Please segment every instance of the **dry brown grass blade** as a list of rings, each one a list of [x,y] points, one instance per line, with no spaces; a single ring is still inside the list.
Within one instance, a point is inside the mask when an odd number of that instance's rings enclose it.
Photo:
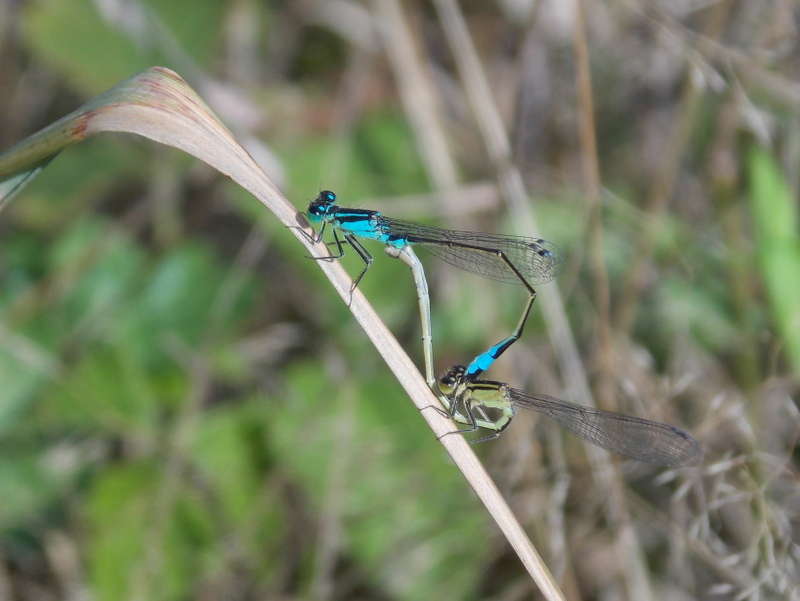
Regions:
[[[326,246],[312,244],[309,225],[294,206],[285,199],[260,167],[224,127],[200,98],[177,74],[165,68],[153,67],[123,82],[64,118],[28,138],[0,156],[0,202],[6,201],[17,192],[59,152],[68,146],[101,132],[121,132],[132,133],[184,151],[215,168],[250,192],[288,228],[313,256]],[[483,467],[462,436],[446,436],[456,432],[455,426],[435,409],[438,403],[411,360],[359,290],[352,290],[352,280],[337,261],[316,261],[424,417],[436,435],[498,524],[547,599],[563,599],[561,592],[522,528]]]

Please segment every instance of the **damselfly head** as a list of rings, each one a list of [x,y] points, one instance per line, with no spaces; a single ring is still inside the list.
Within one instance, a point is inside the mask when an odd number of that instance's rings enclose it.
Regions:
[[[327,215],[336,202],[336,195],[330,191],[324,190],[319,193],[317,198],[309,204],[307,213],[309,217],[319,219]]]
[[[453,394],[462,380],[466,371],[465,366],[455,365],[442,374],[438,382],[438,387],[442,394],[448,396]]]

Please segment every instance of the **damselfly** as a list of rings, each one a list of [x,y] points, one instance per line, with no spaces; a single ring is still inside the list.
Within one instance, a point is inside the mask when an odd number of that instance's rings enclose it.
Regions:
[[[338,254],[315,258],[319,260],[338,259],[345,255],[343,244],[348,243],[364,262],[364,268],[355,280],[353,287],[358,285],[373,261],[372,256],[356,238],[372,239],[398,249],[411,245],[420,245],[442,260],[470,272],[496,281],[517,283],[525,287],[530,296],[517,327],[511,335],[477,358],[491,363],[520,337],[536,295],[533,285],[547,283],[562,273],[565,266],[563,252],[554,244],[542,239],[464,231],[450,230],[383,216],[379,211],[337,207],[335,193],[323,190],[308,208],[307,217],[311,224],[321,226],[314,242],[322,241],[326,227],[330,226]],[[486,369],[473,362],[477,374]]]
[[[554,421],[563,428],[583,439],[602,448],[630,458],[660,466],[679,467],[696,465],[703,459],[703,452],[698,442],[686,432],[676,427],[627,415],[583,406],[541,394],[532,394],[510,387],[505,383],[486,380],[476,380],[468,377],[465,366],[454,366],[441,376],[438,383],[439,390],[450,403],[449,413],[455,421],[469,425],[468,432],[480,429],[491,431],[491,435],[478,440],[494,439],[509,425],[515,414],[515,407],[521,407],[539,412]]]

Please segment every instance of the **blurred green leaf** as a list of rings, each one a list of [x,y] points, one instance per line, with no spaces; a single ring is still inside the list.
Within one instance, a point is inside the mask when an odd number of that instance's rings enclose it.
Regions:
[[[46,397],[50,414],[62,428],[96,429],[102,432],[129,437],[148,437],[153,436],[155,421],[158,415],[154,400],[158,394],[142,365],[138,364],[123,346],[100,345],[96,345],[82,356]]]
[[[26,411],[35,398],[35,392],[56,372],[54,362],[46,351],[20,334],[0,336],[0,382],[2,382],[2,392],[0,396],[0,435],[4,435],[15,429],[18,420],[24,417]]]
[[[117,335],[139,354],[140,360],[151,366],[157,366],[168,360],[164,345],[169,336],[173,336],[188,347],[195,348],[215,326],[221,329],[215,333],[226,339],[230,337],[238,322],[244,317],[256,298],[257,290],[252,280],[247,280],[228,305],[229,309],[224,315],[215,312],[217,296],[228,274],[210,250],[202,244],[188,243],[163,256],[153,270],[135,302],[131,303],[131,310],[119,317],[116,329]]]
[[[170,485],[163,477],[163,467],[148,462],[110,468],[94,485],[86,506],[86,519],[91,536],[88,559],[90,579],[96,598],[102,601],[141,596],[148,599],[176,600],[186,598],[196,582],[201,581],[211,537],[211,518],[185,488]],[[171,489],[173,497],[165,493]]]
[[[258,502],[265,490],[264,482],[269,476],[270,461],[264,450],[266,413],[263,398],[259,397],[242,403],[228,404],[204,413],[193,440],[192,455],[198,466],[219,497],[220,506],[229,522],[243,528],[249,526],[256,515],[260,518],[272,513]],[[275,531],[279,531],[278,526],[286,524],[275,515],[272,520]]]
[[[58,491],[57,483],[45,466],[40,456],[36,453],[5,449],[0,459],[0,524],[0,533],[11,527],[15,527],[22,521],[28,520],[52,501],[54,493]]]
[[[753,146],[748,155],[748,165],[750,180],[750,200],[755,229],[758,259],[777,331],[786,347],[787,355],[796,374],[800,374],[800,240],[797,201],[793,196],[789,185],[774,159],[763,149]]]
[[[25,38],[31,50],[41,59],[51,65],[90,96],[116,83],[121,79],[152,64],[172,64],[183,59],[188,62],[181,53],[175,51],[179,47],[197,60],[207,62],[216,50],[216,44],[209,42],[217,39],[226,2],[222,0],[198,2],[187,0],[156,1],[111,5],[98,4],[87,0],[50,0],[26,5]],[[107,10],[105,15],[100,13],[101,8]]]
[[[89,0],[50,0],[46,2],[30,3],[25,5],[25,37],[32,52],[66,76],[88,94],[94,94],[117,83],[121,79],[152,64],[153,57],[141,52],[127,35],[110,27],[98,12],[97,5]]]
[[[79,213],[85,213],[110,196],[136,195],[145,184],[152,161],[145,145],[130,137],[114,136],[101,136],[100,138],[88,140],[69,152],[58,154],[56,159],[48,164],[46,177],[37,178],[27,187],[25,201],[14,206],[14,215],[21,225],[40,231],[53,231],[73,222]]]
[[[394,194],[414,193],[427,187],[427,176],[422,166],[414,139],[406,121],[398,114],[390,112],[372,112],[363,122],[356,133],[355,140],[352,182],[370,182],[375,189],[369,193]]]
[[[71,273],[73,277],[68,291],[60,301],[65,330],[69,331],[88,319],[100,324],[106,319],[113,319],[127,303],[138,279],[142,274],[145,259],[142,250],[123,234],[110,228],[108,223],[101,219],[78,220],[51,248],[49,271],[62,277]]]
[[[148,526],[151,522],[154,497],[153,490],[158,478],[158,472],[153,465],[132,465],[111,470],[96,483],[86,505],[86,517],[90,538],[88,562],[90,579],[98,599],[121,599],[130,595],[137,580],[136,573],[144,555],[147,544]]]
[[[198,342],[206,327],[212,302],[219,287],[222,276],[219,266],[208,248],[199,244],[189,244],[178,248],[168,254],[164,258],[155,268],[147,285],[142,292],[140,315],[153,331],[173,331],[189,344],[194,345]]]
[[[427,188],[426,174],[419,160],[412,134],[406,122],[390,110],[370,114],[360,125],[349,144],[333,146],[328,136],[300,140],[301,144],[282,148],[281,156],[285,162],[290,181],[300,188],[291,190],[290,198],[297,198],[295,203],[299,211],[305,211],[309,203],[321,189],[333,188],[343,206],[361,206],[358,199],[379,195],[414,193]],[[333,174],[337,180],[332,182],[309,180],[307,173],[324,173],[331,168],[330,162],[333,155],[338,161],[335,166],[343,169]]]
[[[699,288],[692,283],[680,278],[665,278],[660,289],[659,317],[644,310],[641,318],[642,328],[648,327],[648,332],[642,334],[655,339],[666,326],[671,338],[683,330],[689,330],[695,339],[717,352],[725,352],[736,343],[738,331],[722,299],[711,294],[707,288]]]
[[[171,0],[167,3],[160,0],[143,0],[142,5],[150,9],[153,21],[145,22],[144,27],[154,29],[163,24],[169,30],[165,38],[156,38],[150,41],[155,46],[160,46],[158,58],[150,63],[171,63],[174,56],[167,56],[176,40],[181,49],[198,62],[205,64],[219,52],[219,42],[225,22],[224,19],[230,6],[228,0],[205,0],[201,3],[194,0]]]

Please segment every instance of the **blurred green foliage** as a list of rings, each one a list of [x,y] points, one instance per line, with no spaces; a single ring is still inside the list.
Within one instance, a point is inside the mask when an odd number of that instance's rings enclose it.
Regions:
[[[181,599],[196,594],[228,570],[240,571],[257,590],[281,590],[288,574],[302,591],[312,585],[315,538],[297,542],[290,516],[314,526],[316,514],[335,499],[342,513],[342,547],[377,589],[394,580],[394,593],[408,599],[471,593],[479,576],[486,522],[463,482],[443,456],[388,371],[382,368],[339,299],[326,288],[316,269],[287,234],[274,231],[272,258],[279,257],[309,280],[306,293],[315,298],[315,327],[324,329],[356,376],[331,378],[313,349],[324,341],[318,330],[306,344],[310,358],[271,373],[266,393],[252,393],[258,369],[234,349],[256,325],[276,321],[262,299],[273,301],[273,281],[227,263],[212,242],[192,234],[163,248],[111,218],[148,189],[155,165],[140,142],[105,136],[64,152],[3,216],[13,216],[18,229],[3,237],[1,303],[5,332],[0,350],[0,376],[3,386],[0,426],[3,448],[14,450],[0,463],[0,490],[4,499],[0,535],[8,552],[14,553],[13,534],[33,519],[66,529],[74,519],[83,525],[88,583],[96,599]],[[94,94],[146,65],[166,59],[145,45],[139,47],[100,18],[91,2],[51,3],[26,7],[25,36],[35,54],[86,94]],[[344,199],[424,189],[424,176],[405,122],[392,112],[376,112],[360,125],[340,179],[349,182],[338,190]],[[316,192],[314,178],[332,150],[326,136],[311,136],[286,146],[282,156],[301,209]],[[415,333],[415,314],[398,308],[416,306],[407,270],[377,255],[389,267],[373,269],[363,286],[366,292]],[[217,23],[212,2],[198,10],[176,5],[158,13],[194,58],[208,58]],[[263,207],[243,198],[234,203],[240,223],[264,222]],[[338,465],[355,463],[359,478],[332,480]],[[298,489],[309,505],[304,511],[287,495]],[[289,575],[275,557],[297,556]],[[204,395],[199,379],[221,391]],[[396,290],[395,280],[408,277],[408,290]],[[440,528],[458,515],[456,530]],[[348,257],[344,263],[356,270],[359,262]],[[427,564],[431,556],[440,558],[432,571]],[[53,511],[64,503],[70,511]]]
[[[25,6],[23,23],[26,45],[41,60],[51,66],[87,94],[98,94],[123,79],[147,67],[179,59],[175,52],[184,52],[194,60],[204,63],[212,61],[217,51],[216,45],[208,41],[218,39],[222,16],[227,3],[223,0],[205,0],[198,2],[183,0],[157,1],[104,6],[108,12],[104,15],[97,11],[99,6],[89,0],[50,0],[44,3],[30,3]],[[163,35],[172,37],[177,46],[166,48],[158,38]],[[150,11],[162,25],[156,28],[149,19]]]
[[[794,373],[800,374],[800,234],[798,230],[800,223],[796,200],[785,177],[773,158],[762,149],[755,147],[749,152],[748,161],[750,180],[750,199],[756,238],[757,258],[770,303],[772,319],[787,348],[787,353],[793,364]]]
[[[0,216],[0,551],[11,567],[39,562],[31,573],[48,572],[53,533],[69,533],[93,599],[313,598],[331,574],[342,583],[338,598],[478,599],[520,582],[520,568],[502,556],[489,520],[316,266],[252,197],[183,156],[122,136],[102,136],[63,152]],[[735,192],[700,207],[679,200],[660,218],[647,285],[642,287],[632,331],[614,332],[656,363],[648,388],[625,371],[635,361],[621,351],[620,381],[658,391],[664,378],[682,379],[675,365],[702,357],[728,374],[727,385],[757,390],[772,374],[800,374],[798,217],[787,176],[768,152],[752,149],[745,161],[756,252],[721,229]],[[271,64],[240,87],[264,102],[263,139],[271,140],[286,175],[286,193],[302,211],[321,188],[334,188],[344,206],[362,206],[362,199],[421,193],[430,187],[406,116],[373,89],[345,135],[331,135],[339,83],[350,67],[351,47],[292,3],[240,3],[268,25],[261,56]],[[169,65],[195,85],[225,70],[229,2],[213,1],[128,3],[155,16],[164,28],[140,27],[131,15],[105,19],[90,0],[53,0],[25,4],[20,15],[18,66],[56,82],[48,104],[24,121],[29,133],[70,111],[87,98],[154,63]],[[525,299],[523,292],[460,274],[424,258],[433,293],[437,368],[469,359],[513,323]],[[640,154],[629,106],[614,95],[627,83],[617,61],[611,70],[622,78],[597,105],[618,111],[598,128],[614,195],[603,198],[604,256],[614,306],[636,252],[648,174],[632,173],[629,161]],[[594,365],[597,317],[586,253],[585,206],[579,184],[564,183],[558,193],[535,199],[543,233],[568,251],[570,271],[562,280],[569,299],[567,308],[588,365]],[[407,269],[369,244],[376,261],[360,287],[421,365],[415,292]],[[531,453],[509,453],[508,488],[531,521],[542,520],[556,494],[545,487],[560,480],[556,467],[527,465]],[[582,493],[592,478],[579,458],[575,488],[567,503],[577,540],[603,546],[597,500]],[[550,352],[543,344],[542,312],[535,310],[516,356],[543,366],[529,383],[547,392],[559,379]],[[715,135],[708,105],[689,154],[700,163]],[[513,218],[483,215],[485,229],[513,231]],[[742,305],[732,289],[742,264],[750,275]],[[254,259],[241,251],[252,234],[265,243]],[[712,413],[708,395],[692,399],[697,412]],[[527,450],[533,435],[520,429],[515,448]],[[342,262],[355,275],[362,265],[351,252]],[[159,194],[162,177],[175,184],[165,202]],[[574,156],[552,156],[552,165],[578,163]],[[505,447],[485,445],[477,451],[492,457]],[[161,233],[164,214],[179,224]],[[648,534],[652,555],[667,556]],[[318,564],[327,552],[332,558],[328,572]],[[667,505],[663,488],[652,495]],[[759,284],[770,303],[760,303]]]

